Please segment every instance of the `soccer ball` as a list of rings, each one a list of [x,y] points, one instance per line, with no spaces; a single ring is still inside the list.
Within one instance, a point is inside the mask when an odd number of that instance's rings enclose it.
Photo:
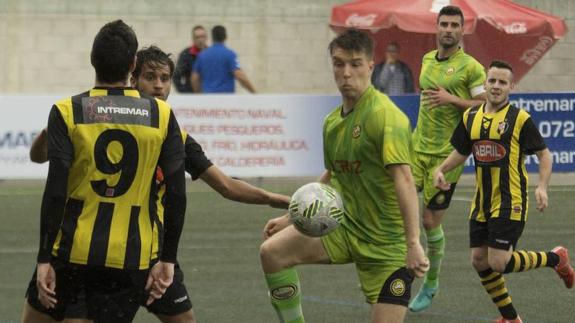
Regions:
[[[344,212],[342,199],[337,191],[330,186],[320,183],[309,183],[299,188],[293,195],[290,202],[289,209],[290,220],[299,231],[307,236],[317,237],[325,235],[336,229],[343,216]]]

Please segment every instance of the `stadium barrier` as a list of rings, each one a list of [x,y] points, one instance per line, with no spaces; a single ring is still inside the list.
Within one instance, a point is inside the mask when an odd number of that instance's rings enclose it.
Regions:
[[[322,145],[322,119],[341,101],[338,95],[174,95],[169,99],[181,127],[191,135],[201,144],[209,158],[229,175],[243,177],[315,176],[323,172]],[[32,178],[46,178],[47,164],[39,165],[29,161],[28,152],[33,139],[46,125],[48,113],[52,104],[62,97],[54,96],[0,96],[0,104],[8,113],[0,121],[0,179]],[[530,93],[512,95],[511,99],[513,103],[529,112],[553,154],[554,172],[575,172],[575,93]],[[415,126],[419,100],[418,95],[392,96],[394,101],[408,116]],[[526,161],[529,172],[537,172],[536,157],[528,157]],[[466,172],[473,171],[470,160]]]
[[[529,112],[552,154],[553,160],[553,172],[571,172],[575,171],[575,92],[567,92],[565,93],[519,93],[511,94],[510,100],[512,104]],[[416,126],[419,103],[419,96],[415,95],[404,95],[391,97],[394,101],[409,117],[412,125]],[[526,156],[526,165],[528,172],[538,172],[538,159],[534,156]],[[473,172],[473,159],[469,158],[466,163],[465,173]]]

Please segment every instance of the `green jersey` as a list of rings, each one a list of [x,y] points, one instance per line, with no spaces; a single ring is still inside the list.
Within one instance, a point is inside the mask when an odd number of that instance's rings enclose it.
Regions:
[[[353,234],[362,239],[375,244],[396,244],[405,242],[405,232],[392,177],[386,167],[395,164],[411,164],[411,132],[409,119],[388,97],[370,86],[362,95],[352,111],[347,116],[342,116],[342,106],[338,107],[325,118],[323,131],[325,168],[332,173],[331,183],[340,193],[343,199],[346,212],[341,224]]]
[[[419,81],[421,90],[438,88],[437,86],[443,87],[448,92],[462,99],[469,99],[484,92],[483,84],[486,78],[483,66],[471,56],[466,54],[461,48],[450,57],[443,59],[437,59],[437,49],[424,55]],[[450,138],[461,119],[464,111],[452,105],[440,106],[430,110],[421,95],[417,126],[413,136],[413,145],[415,151],[428,154],[442,156],[448,156],[453,149],[450,143]]]

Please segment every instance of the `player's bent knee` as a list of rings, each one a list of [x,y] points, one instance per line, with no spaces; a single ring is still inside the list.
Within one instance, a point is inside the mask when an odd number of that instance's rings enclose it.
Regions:
[[[471,263],[474,268],[478,271],[482,271],[489,267],[489,263],[487,259],[484,255],[477,253],[471,253]]]
[[[268,241],[264,241],[260,246],[260,250],[259,255],[260,253],[260,259],[263,261],[272,261],[273,255],[273,248],[274,250],[273,244]]]
[[[494,258],[496,259],[489,259],[489,265],[492,270],[499,273],[504,273],[506,267],[506,263],[504,259]]]
[[[286,259],[289,257],[283,257],[281,248],[278,248],[274,240],[266,240],[260,247],[260,261],[264,267],[269,266],[277,267],[286,268],[287,264]]]
[[[445,212],[445,210],[431,210],[426,208],[424,211],[423,216],[423,225],[425,229],[429,231],[430,230],[437,228],[442,222],[442,217]]]
[[[435,222],[434,220],[428,217],[423,217],[423,225],[425,229],[426,230],[428,231],[434,228]]]

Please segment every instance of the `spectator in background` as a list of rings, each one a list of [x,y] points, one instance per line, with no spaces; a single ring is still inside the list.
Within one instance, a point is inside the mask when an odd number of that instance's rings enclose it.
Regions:
[[[226,39],[226,29],[222,26],[217,25],[212,30],[212,35],[213,45],[201,53],[194,64],[191,80],[194,92],[213,93],[235,93],[235,79],[237,79],[244,88],[251,93],[255,93],[255,89],[241,68],[235,52],[225,46],[224,42]]]
[[[398,44],[394,42],[387,44],[386,53],[386,57],[385,61],[375,66],[371,81],[374,86],[380,91],[389,95],[396,95],[416,92],[415,91],[412,73],[409,67],[399,59],[399,54],[400,48]]]
[[[185,48],[179,55],[173,77],[173,82],[178,92],[183,93],[194,93],[191,82],[191,75],[195,61],[200,52],[207,47],[207,33],[204,27],[200,25],[195,25],[192,30],[192,46]]]
[[[364,296],[371,307],[371,323],[396,323],[403,322],[409,300],[413,275],[421,277],[427,271],[428,263],[420,243],[417,195],[411,172],[411,132],[408,118],[389,98],[373,88],[370,83],[370,77],[373,70],[373,42],[366,33],[356,30],[348,30],[336,37],[329,45],[328,49],[330,54],[334,78],[342,97],[342,103],[324,118],[323,135],[325,170],[319,181],[333,186],[343,197],[346,211],[339,227],[334,231],[321,237],[310,237],[299,232],[289,220],[289,214],[269,220],[264,229],[265,242],[260,246],[260,260],[270,292],[269,297],[281,323],[304,323],[301,302],[302,298],[299,278],[295,266],[305,264],[341,264],[354,262]]]

